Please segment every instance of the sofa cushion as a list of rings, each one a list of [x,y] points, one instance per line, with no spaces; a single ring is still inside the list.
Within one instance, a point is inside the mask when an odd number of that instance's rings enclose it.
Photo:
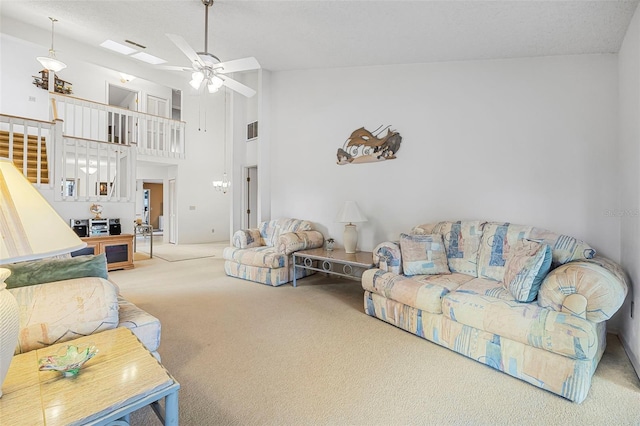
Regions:
[[[484,221],[448,221],[435,224],[428,224],[416,226],[412,229],[412,233],[419,234],[425,234],[438,233],[442,235],[447,255],[448,265],[451,272],[457,272],[477,276],[477,260],[481,239],[483,233]]]
[[[161,334],[161,324],[159,320],[134,304],[128,301],[121,296],[118,296],[119,314],[119,322],[118,326],[127,328],[131,330],[145,347],[151,352],[156,352],[160,344]]]
[[[276,245],[281,234],[288,232],[294,232],[312,230],[313,228],[311,222],[305,220],[286,218],[282,218],[260,223],[260,233],[264,241],[266,246],[272,246]]]
[[[541,228],[533,227],[529,234],[528,239],[549,245],[552,250],[552,268],[574,260],[589,259],[595,257],[596,251],[585,242],[570,236],[560,234]]]
[[[244,249],[240,249],[233,247],[226,247],[223,252],[224,259],[234,261],[238,263],[246,265],[270,268],[283,268],[286,264],[287,256],[282,253],[278,253],[276,247],[266,246]]]
[[[384,242],[379,244],[374,248],[373,255],[373,262],[375,266],[385,271],[392,272],[398,274],[402,274],[401,252],[400,249],[399,242]]]
[[[621,266],[606,258],[598,256],[592,259],[569,262],[553,270],[545,277],[538,294],[538,304],[542,307],[562,312],[565,300],[569,295],[579,294],[585,297],[587,302],[586,311],[586,319],[596,323],[608,320],[620,307],[624,301],[628,290],[628,285],[626,275]]]
[[[541,244],[531,240],[523,239],[518,241],[512,249],[507,259],[505,266],[505,274],[503,280],[503,284],[519,302],[531,302],[537,297],[538,291],[543,280],[549,271],[551,264],[551,248],[546,244]]]
[[[534,303],[528,303],[524,304],[516,301],[507,301],[488,296],[475,295],[457,291],[444,295],[442,306],[444,316],[465,325],[509,339],[575,359],[584,360],[592,360],[596,354],[598,345],[597,325],[582,318],[572,315],[543,308]]]
[[[514,301],[516,300],[512,294],[506,289],[502,283],[493,280],[482,278],[477,278],[469,277],[472,278],[455,289],[456,292],[474,295],[481,295],[493,297],[499,299],[510,301]]]
[[[400,246],[402,255],[403,271],[406,276],[418,275],[451,274],[447,262],[446,254],[441,234],[414,235],[400,234]]]
[[[117,293],[116,287],[110,282],[104,279],[96,277],[86,277],[16,288],[9,290],[16,300],[20,309],[20,334],[16,352],[21,353],[73,339],[79,336],[91,334],[117,327],[119,319]]]
[[[278,253],[289,255],[296,251],[304,250],[322,247],[324,243],[324,235],[318,231],[312,230],[308,231],[286,232],[281,234],[276,245],[275,246]]]
[[[104,279],[108,279],[106,257],[103,253],[98,255],[86,255],[69,258],[53,258],[21,262],[3,265],[1,267],[11,270],[11,274],[5,281],[8,289],[26,286],[85,277],[99,277]]]
[[[248,248],[264,246],[265,242],[261,234],[259,229],[253,228],[251,229],[247,229],[239,230],[235,232],[232,238],[232,243],[234,247],[243,249]]]
[[[362,280],[362,287],[366,290],[415,308],[437,314],[442,313],[442,297],[451,291],[456,289],[463,283],[474,278],[465,274],[431,275],[423,275],[411,277],[407,277],[377,269],[365,271]]]
[[[504,276],[505,266],[510,250],[520,239],[527,238],[530,232],[531,227],[511,224],[507,223],[488,223],[485,226],[478,259],[478,277],[492,279],[496,281],[502,281]]]

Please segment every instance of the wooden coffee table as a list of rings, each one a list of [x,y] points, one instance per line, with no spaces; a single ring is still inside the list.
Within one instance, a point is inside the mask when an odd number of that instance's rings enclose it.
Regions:
[[[318,248],[314,249],[298,251],[293,253],[293,286],[297,287],[296,270],[298,268],[317,271],[352,279],[358,280],[362,277],[362,273],[366,270],[374,266],[372,252],[367,252],[361,251],[351,254],[346,253],[343,249],[339,249],[327,250],[323,248]]]
[[[128,424],[129,413],[150,404],[164,425],[178,425],[178,392],[180,385],[139,341],[128,328],[118,328],[14,356],[2,389],[4,394],[0,400],[0,425],[87,425]],[[66,378],[54,371],[38,371],[38,359],[56,353],[60,346],[92,342],[98,349],[98,353],[84,365],[77,376]],[[158,402],[164,398],[164,410]]]

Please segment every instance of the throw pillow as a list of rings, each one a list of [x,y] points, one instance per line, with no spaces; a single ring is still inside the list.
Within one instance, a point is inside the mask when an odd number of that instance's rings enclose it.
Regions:
[[[66,259],[53,258],[2,265],[3,268],[10,269],[12,273],[5,281],[8,289],[76,278],[89,277],[100,277],[106,279],[108,278],[106,257],[103,253],[98,255],[87,255],[74,257]]]
[[[549,271],[552,259],[552,255],[550,246],[525,239],[520,240],[512,247],[506,260],[503,284],[507,290],[509,290],[515,299],[521,302],[531,302],[536,298],[542,282]]]
[[[450,274],[445,250],[441,234],[414,235],[400,234],[400,245],[404,274],[405,276],[420,275]]]

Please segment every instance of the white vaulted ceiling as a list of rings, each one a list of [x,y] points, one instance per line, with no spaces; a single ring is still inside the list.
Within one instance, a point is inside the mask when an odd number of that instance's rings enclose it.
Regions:
[[[616,53],[639,1],[528,1],[524,0],[500,1],[256,1],[216,0],[210,11],[209,50],[223,60],[255,56],[265,69],[278,70],[419,63],[441,61],[594,53]],[[60,59],[73,52],[65,51],[65,38],[96,47],[107,38],[123,43],[126,38],[146,46],[146,52],[167,59],[170,65],[186,65],[184,56],[164,34],[169,33],[179,34],[198,50],[204,50],[204,7],[200,0],[77,1],[59,0],[46,1],[2,0],[0,6],[3,23],[19,21],[50,32],[49,16],[56,17],[56,50]],[[48,46],[51,40],[44,35],[43,45]]]

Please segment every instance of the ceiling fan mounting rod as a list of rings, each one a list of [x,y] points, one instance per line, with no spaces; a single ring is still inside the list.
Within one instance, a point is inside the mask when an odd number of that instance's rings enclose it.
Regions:
[[[204,50],[206,54],[208,51],[208,25],[209,7],[214,4],[214,0],[201,0],[202,2],[205,6],[205,33]]]

